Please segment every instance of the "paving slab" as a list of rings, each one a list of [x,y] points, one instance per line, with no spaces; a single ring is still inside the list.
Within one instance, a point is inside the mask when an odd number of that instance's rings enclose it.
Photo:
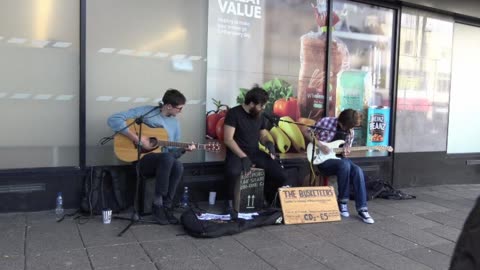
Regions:
[[[26,229],[25,225],[12,224],[8,226],[4,226],[0,231],[0,256],[4,256],[6,255],[11,256],[15,255],[16,256],[23,256],[25,252],[24,250]]]
[[[441,226],[437,226],[430,228],[424,229],[424,231],[426,231],[436,235],[440,237],[444,238],[453,242],[457,242],[459,235],[460,237],[461,230],[451,227],[443,225],[439,225]]]
[[[409,250],[399,253],[413,260],[428,266],[436,270],[443,270],[443,269],[447,270],[449,267],[449,262],[450,258],[447,256],[434,250],[427,248],[419,248],[417,249]]]
[[[381,256],[375,255],[369,255],[364,259],[376,265],[382,269],[389,270],[435,270],[421,263],[415,261],[400,254],[396,253],[388,253]]]
[[[0,214],[0,229],[2,229],[7,228],[13,226],[25,226],[26,224],[26,214],[24,213],[4,213]]]
[[[154,263],[141,263],[139,264],[132,264],[116,266],[108,267],[96,267],[95,270],[158,270],[155,265]]]
[[[233,254],[241,252],[248,252],[248,249],[235,239],[231,236],[225,236],[220,238],[208,239],[193,239],[192,241],[197,248],[206,256],[211,257],[215,257],[228,256],[229,254]]]
[[[134,243],[138,242],[132,233],[132,228],[125,232],[122,237],[118,237],[118,233],[122,231],[128,223],[127,221],[120,221],[116,220],[109,224],[103,224],[100,220],[96,219],[84,224],[78,224],[78,228],[80,232],[85,245],[87,248],[90,247],[110,245]]]
[[[328,269],[326,266],[315,260],[307,256],[298,250],[288,246],[282,246],[280,247],[266,248],[258,250],[255,253],[269,264],[276,269],[317,269],[319,270]]]
[[[0,269],[24,269],[25,267],[25,257],[22,255],[3,255],[1,256],[0,257]]]
[[[273,247],[282,245],[286,245],[282,240],[278,238],[278,233],[274,234],[260,228],[259,228],[248,231],[232,236],[235,239],[250,251],[254,251],[263,248]],[[290,231],[281,231],[285,234],[290,234]]]
[[[146,242],[141,243],[141,245],[146,252],[147,252],[149,256],[154,262],[158,262],[164,260],[169,260],[177,258],[189,258],[193,257],[195,258],[202,257],[203,253],[194,245],[192,239],[188,237],[181,237],[183,238],[178,238],[160,241]]]
[[[198,258],[185,258],[187,259],[179,258],[167,260],[163,260],[156,263],[157,269],[168,270],[184,270],[188,269],[195,270],[211,270],[220,269],[207,257],[202,257]]]
[[[214,257],[210,259],[215,265],[221,269],[228,270],[244,269],[255,270],[271,270],[275,269],[261,258],[253,253],[245,253],[241,252],[236,254],[229,254],[229,256]]]
[[[26,254],[41,252],[39,251],[50,251],[71,250],[85,248],[75,222],[72,220],[66,220],[63,222],[57,222],[53,221],[37,223],[27,226],[26,241]]]
[[[431,249],[446,255],[450,258],[452,257],[456,244],[457,243],[452,242],[451,243],[447,243],[443,244],[435,245],[428,247]]]
[[[340,257],[336,257],[330,258],[321,262],[324,264],[329,268],[331,269],[338,270],[353,269],[358,270],[380,270],[381,268],[363,259],[351,254],[349,254],[341,258]]]
[[[153,263],[150,259],[143,248],[137,243],[133,243],[131,244],[122,244],[105,246],[93,247],[87,248],[88,254],[93,266],[96,268],[117,266],[134,265],[148,263]]]
[[[27,257],[27,269],[46,270],[57,270],[70,269],[81,270],[92,269],[88,256],[85,249],[79,249],[77,250],[66,251],[62,250],[58,251],[41,252],[29,254]]]
[[[163,240],[171,239],[175,239],[182,236],[185,236],[185,232],[182,227],[183,226],[177,225],[168,225],[148,224],[143,225],[138,225],[131,227],[130,231],[134,234],[135,238],[140,242],[156,241]]]

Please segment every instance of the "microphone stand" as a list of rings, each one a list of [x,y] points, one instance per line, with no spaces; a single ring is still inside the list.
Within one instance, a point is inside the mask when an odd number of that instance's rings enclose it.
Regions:
[[[118,234],[119,237],[123,235],[132,225],[139,223],[159,224],[157,221],[151,220],[147,220],[143,219],[139,213],[138,209],[139,205],[139,192],[141,179],[140,168],[140,159],[142,151],[142,146],[141,141],[143,121],[144,117],[154,111],[162,108],[161,104],[160,106],[156,106],[147,112],[138,117],[132,122],[120,130],[115,132],[114,134],[108,137],[103,138],[100,143],[103,145],[113,139],[113,137],[127,129],[134,124],[139,125],[138,140],[136,145],[137,151],[136,176],[136,185],[135,192],[133,209],[130,218],[122,217],[113,217],[114,219],[127,220],[131,222]]]

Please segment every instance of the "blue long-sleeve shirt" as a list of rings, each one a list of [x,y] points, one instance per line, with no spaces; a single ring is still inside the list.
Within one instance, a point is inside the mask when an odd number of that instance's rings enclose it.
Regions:
[[[168,136],[168,140],[171,141],[178,142],[181,136],[181,133],[178,121],[175,117],[168,117],[164,116],[160,113],[160,109],[156,109],[144,116],[143,121],[147,126],[154,128],[163,128],[167,130]],[[107,121],[108,126],[114,131],[117,132],[126,133],[126,120],[131,119],[135,119],[141,116],[154,108],[154,106],[147,105],[133,108],[123,112],[116,113],[110,116]]]

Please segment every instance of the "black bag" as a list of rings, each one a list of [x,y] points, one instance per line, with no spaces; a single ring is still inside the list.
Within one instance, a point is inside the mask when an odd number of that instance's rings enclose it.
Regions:
[[[417,196],[407,194],[399,190],[397,190],[391,185],[385,181],[377,178],[376,179],[366,176],[365,179],[365,183],[367,195],[367,201],[372,200],[376,198],[380,198],[394,200],[398,200],[415,199]],[[352,183],[350,189],[350,200],[354,200],[355,193],[354,188]]]
[[[268,225],[281,224],[283,219],[282,213],[280,209],[271,209],[259,212],[259,215],[254,217],[254,219],[250,220],[239,219],[226,221],[218,220],[201,220],[197,218],[197,213],[192,208],[188,208],[181,216],[181,221],[186,232],[193,237],[202,238],[213,238],[228,235],[233,235],[252,228]]]
[[[126,197],[127,187],[127,183],[126,174],[118,168],[108,167],[92,167],[90,173],[85,177],[84,186],[84,194],[81,203],[80,210],[83,212],[95,215],[101,214],[103,209],[110,208],[112,212],[117,213],[127,207],[127,201]]]

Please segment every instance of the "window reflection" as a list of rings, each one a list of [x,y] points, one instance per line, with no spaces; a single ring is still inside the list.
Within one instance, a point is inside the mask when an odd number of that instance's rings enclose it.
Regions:
[[[412,10],[404,10],[401,21],[401,30],[399,68],[398,81],[396,143],[395,148],[397,152],[444,151],[446,146],[446,137],[451,68],[451,57],[453,30],[453,23],[447,20],[436,18],[429,14]]]
[[[327,116],[335,116],[345,109],[354,109],[364,113],[362,125],[355,130],[355,145],[389,145],[388,133],[391,107],[391,82],[392,66],[391,62],[392,56],[392,38],[394,11],[386,8],[347,1],[333,1],[333,11],[332,48],[344,43],[348,51],[347,56],[331,49],[331,76],[329,80],[329,88],[327,99]],[[373,132],[368,126],[377,127],[382,126],[385,130]],[[342,58],[341,70],[337,70],[336,60]],[[373,125],[373,121],[380,120],[384,122]],[[383,136],[373,136],[381,132]]]

